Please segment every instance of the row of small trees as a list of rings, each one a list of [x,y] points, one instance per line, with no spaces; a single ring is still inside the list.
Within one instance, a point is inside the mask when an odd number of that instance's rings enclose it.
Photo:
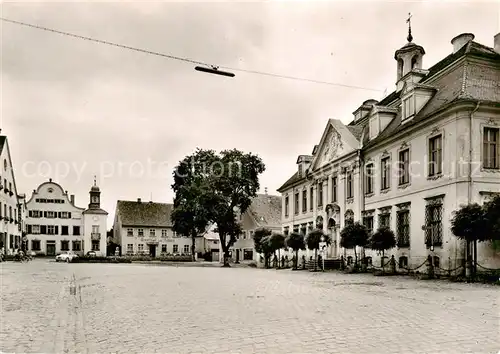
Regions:
[[[295,253],[294,262],[293,266],[297,270],[298,262],[298,252],[307,248],[315,251],[315,260],[317,260],[318,251],[322,242],[327,245],[331,245],[331,239],[329,235],[318,229],[312,231],[305,236],[299,233],[292,233],[286,237],[279,233],[273,233],[268,229],[263,228],[256,230],[253,237],[256,253],[263,254],[264,258],[265,268],[269,267],[269,261],[272,255],[278,253],[278,260],[280,250],[286,248],[292,249]],[[382,258],[385,251],[396,246],[395,234],[390,229],[385,227],[378,229],[375,233],[370,236],[369,230],[363,225],[358,222],[347,225],[341,232],[341,239],[340,246],[349,249],[354,249],[355,255],[355,264],[357,264],[357,256],[356,247],[370,248],[382,252]]]

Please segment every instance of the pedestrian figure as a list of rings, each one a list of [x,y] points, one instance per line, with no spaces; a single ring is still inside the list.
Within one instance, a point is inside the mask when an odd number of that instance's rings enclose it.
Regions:
[[[306,267],[306,258],[304,254],[302,257],[302,267],[305,271]]]

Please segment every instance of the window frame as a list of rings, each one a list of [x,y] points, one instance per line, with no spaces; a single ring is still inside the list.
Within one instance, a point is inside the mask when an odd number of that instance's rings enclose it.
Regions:
[[[500,129],[498,126],[488,125],[483,125],[482,127],[481,152],[481,165],[483,170],[492,171],[500,170]],[[496,140],[495,142],[487,141],[486,136],[488,131],[494,132]],[[489,155],[489,148],[494,145],[496,149],[496,156],[493,156],[493,164],[491,164],[491,158]]]
[[[410,175],[411,175],[410,170],[410,163],[411,157],[410,152],[410,147],[406,146],[398,150],[398,168],[399,172],[398,177],[398,185],[400,186],[404,186],[410,184],[411,180]],[[405,153],[407,153],[407,160],[403,161],[402,160],[402,154],[404,157]],[[403,173],[401,173],[401,169],[403,166]]]
[[[438,133],[428,138],[428,177],[434,177],[439,176],[443,174],[443,143],[444,141],[442,133]],[[433,142],[439,142],[438,145],[440,146],[433,146]]]

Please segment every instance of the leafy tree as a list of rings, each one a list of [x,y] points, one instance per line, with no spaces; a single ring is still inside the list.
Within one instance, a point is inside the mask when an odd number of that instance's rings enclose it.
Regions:
[[[207,181],[200,177],[189,174],[185,172],[194,172],[191,168],[182,172],[185,177],[181,179],[179,173],[175,174],[174,179],[177,183],[172,186],[175,192],[174,205],[171,215],[171,219],[173,227],[173,231],[179,235],[190,237],[192,241],[191,248],[191,252],[194,262],[195,258],[195,247],[196,237],[205,232],[211,220],[211,209],[206,207],[216,198],[211,193]],[[191,155],[179,164],[177,171],[185,167],[194,160]]]
[[[299,233],[292,233],[287,236],[287,237],[285,241],[286,242],[286,246],[292,249],[295,253],[294,269],[298,269],[298,254],[299,250],[305,250],[305,242],[304,235]]]
[[[468,260],[471,255],[471,244],[473,245],[472,256],[475,264],[477,261],[477,254],[476,250],[477,241],[484,241],[493,236],[492,229],[493,224],[487,216],[488,214],[486,210],[489,208],[488,204],[483,207],[476,203],[461,206],[459,209],[453,212],[453,216],[451,220],[451,231],[457,238],[465,240],[466,244],[466,259]]]
[[[269,243],[270,241],[270,246],[274,254],[277,250],[278,252],[278,267],[279,269],[280,257],[280,250],[284,248],[285,246],[285,236],[279,233],[274,233],[270,236]]]
[[[207,220],[216,224],[216,230],[219,234],[224,260],[224,265],[228,267],[229,249],[236,241],[236,237],[241,233],[241,226],[236,220],[237,213],[244,213],[249,207],[259,188],[259,176],[265,169],[265,165],[259,157],[250,153],[244,153],[236,149],[223,151],[219,154],[211,150],[204,150],[198,149],[195,153],[182,160],[174,171],[174,183],[173,188],[177,198],[178,194],[184,198],[178,203],[177,208],[184,208],[179,219],[196,219],[193,215],[201,214],[199,223],[183,221],[191,226],[198,225]]]
[[[487,231],[488,234],[487,239],[494,241],[500,241],[500,195],[498,195],[489,201],[484,205],[485,219]]]
[[[329,235],[324,233],[322,230],[318,229],[311,231],[306,237],[305,243],[306,241],[307,248],[315,251],[315,270],[317,270],[317,251],[319,250],[321,241],[322,242],[324,242],[328,245],[332,244],[331,243],[331,239]]]
[[[355,264],[357,264],[357,254],[356,247],[365,247],[368,245],[369,237],[369,232],[367,228],[363,225],[358,222],[353,223],[349,223],[341,230],[340,234],[341,238],[340,242],[340,246],[347,249],[354,249],[355,257]]]
[[[396,246],[396,239],[394,233],[390,228],[386,227],[381,227],[372,235],[369,241],[370,248],[374,250],[382,252],[382,265],[384,269],[384,265],[383,263],[385,250],[388,250]]]
[[[254,232],[253,236],[254,246],[256,252],[264,255],[264,261],[266,269],[268,266],[268,261],[270,256],[272,252],[268,252],[269,246],[268,242],[270,241],[265,237],[272,235],[272,231],[266,228],[259,228]]]
[[[262,252],[264,255],[265,264],[265,268],[269,268],[270,264],[270,258],[274,251],[273,250],[271,243],[271,235],[267,235],[267,236],[262,237],[260,245]]]

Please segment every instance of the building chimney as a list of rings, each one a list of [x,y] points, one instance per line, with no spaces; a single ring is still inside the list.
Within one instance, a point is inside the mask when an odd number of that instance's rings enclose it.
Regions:
[[[49,178],[49,182],[52,182],[52,178]]]
[[[471,33],[463,33],[451,39],[451,42],[453,46],[453,53],[455,53],[458,51],[465,45],[470,41],[474,40],[475,36]]]
[[[141,203],[141,198],[137,198],[137,202],[140,203]]]
[[[494,37],[494,50],[498,53],[500,54],[500,33],[497,33]]]
[[[70,200],[72,205],[73,204],[74,206],[75,202],[75,195],[70,195]]]

